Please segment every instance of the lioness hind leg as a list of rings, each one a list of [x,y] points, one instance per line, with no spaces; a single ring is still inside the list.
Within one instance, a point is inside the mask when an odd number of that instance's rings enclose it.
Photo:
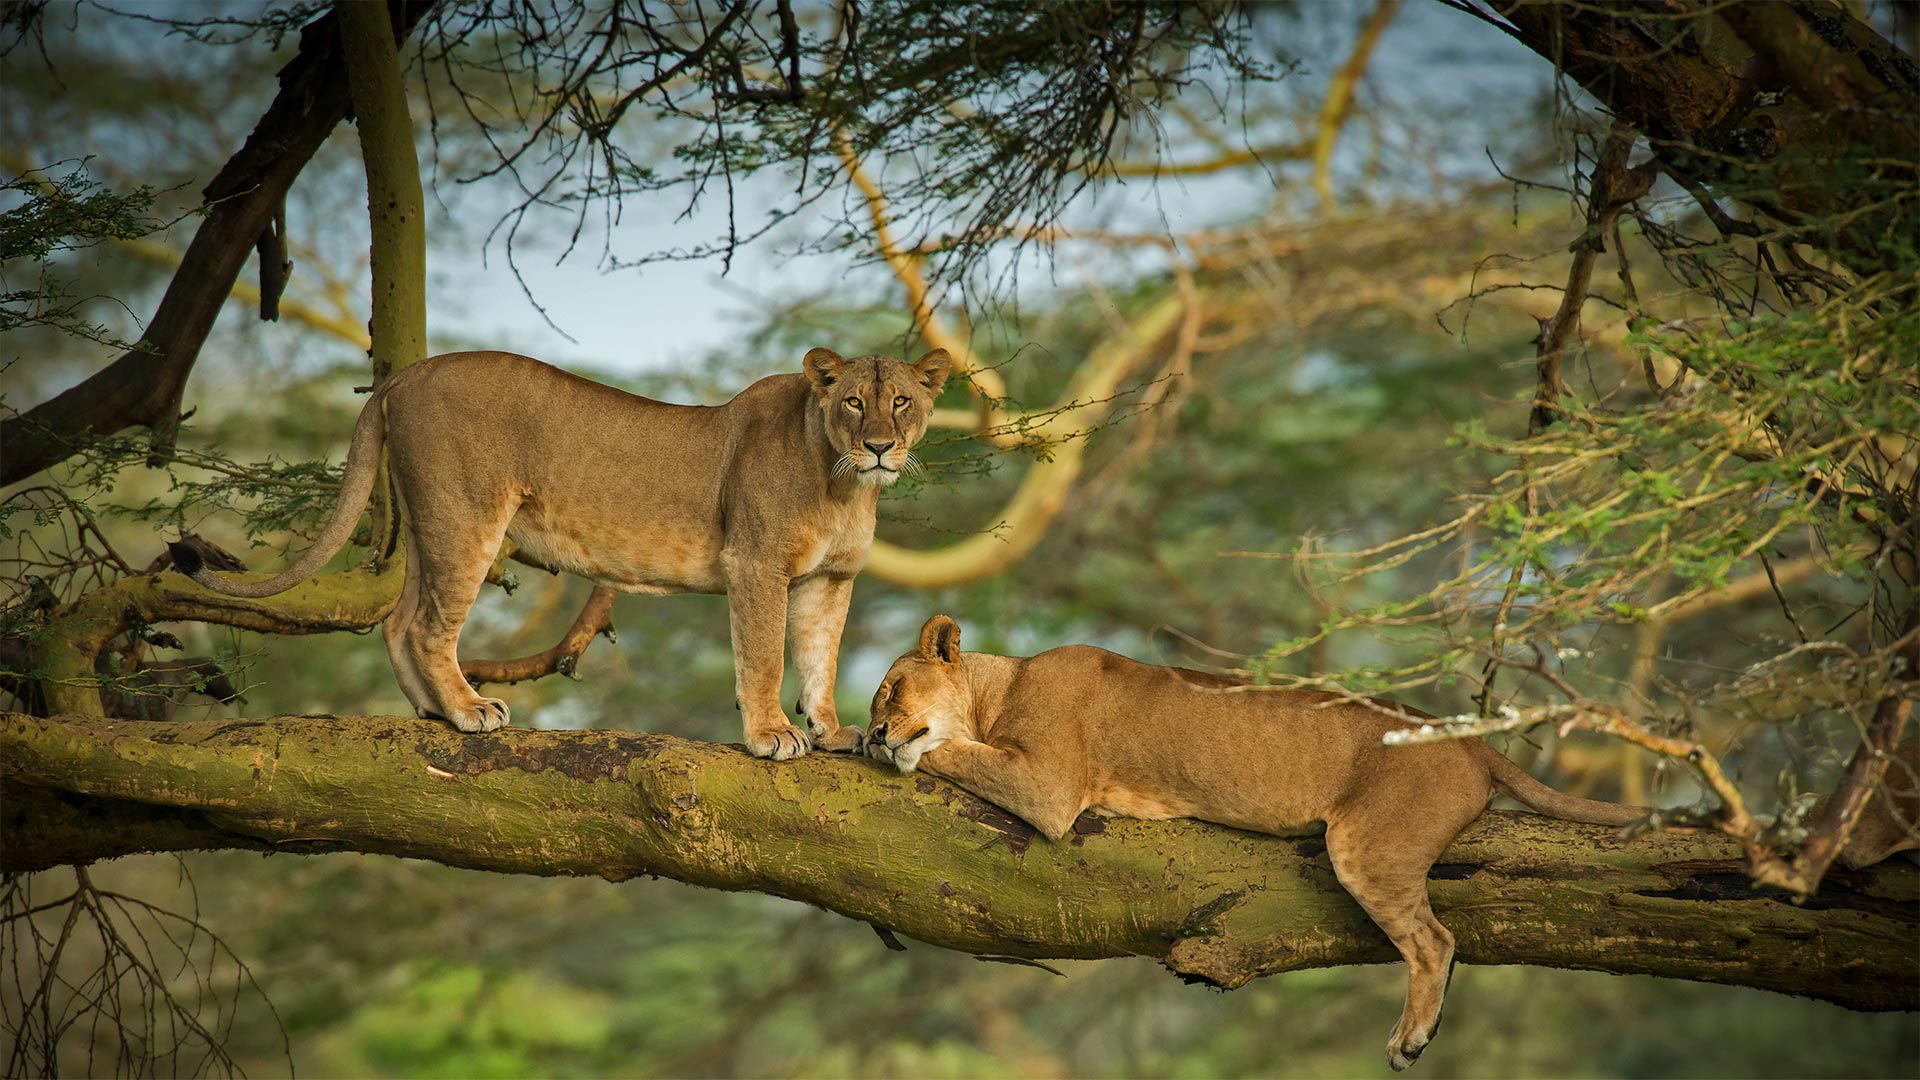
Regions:
[[[384,641],[396,681],[418,716],[437,715],[437,706],[424,679],[415,666],[408,638],[413,632],[419,616],[419,580],[417,546],[411,538],[411,529],[404,531],[407,548],[407,566],[400,596],[394,608],[388,615],[382,627]]]
[[[429,552],[423,542],[412,545],[417,561],[407,569],[410,576],[418,573],[419,589],[417,610],[411,623],[401,632],[401,644],[433,704],[433,711],[464,732],[494,731],[510,724],[510,710],[504,701],[479,695],[460,672],[457,656],[458,638],[515,509],[508,507],[493,513],[491,521],[470,519],[451,528],[470,537]],[[423,521],[414,523],[416,541],[427,535],[439,522]]]
[[[1388,1062],[1395,1071],[1406,1069],[1419,1057],[1437,1031],[1454,953],[1454,938],[1431,912],[1425,876],[1452,833],[1435,845],[1406,835],[1408,827],[1420,827],[1401,818],[1381,828],[1346,822],[1328,825],[1327,847],[1337,878],[1398,949],[1409,967],[1409,986],[1403,1011],[1387,1042]]]

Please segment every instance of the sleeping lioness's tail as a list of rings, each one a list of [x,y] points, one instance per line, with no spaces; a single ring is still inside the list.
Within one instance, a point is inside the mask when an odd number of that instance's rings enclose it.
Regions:
[[[1599,825],[1622,826],[1638,823],[1646,819],[1648,811],[1623,804],[1583,798],[1562,793],[1535,779],[1492,747],[1475,739],[1462,740],[1484,764],[1497,787],[1527,807],[1539,813],[1562,820]]]
[[[169,543],[175,568],[196,582],[216,592],[237,597],[263,597],[280,593],[311,577],[343,547],[351,535],[372,492],[385,436],[384,390],[376,391],[359,416],[350,446],[339,497],[314,544],[287,569],[271,577],[255,581],[238,580],[207,570],[200,554],[184,544]]]

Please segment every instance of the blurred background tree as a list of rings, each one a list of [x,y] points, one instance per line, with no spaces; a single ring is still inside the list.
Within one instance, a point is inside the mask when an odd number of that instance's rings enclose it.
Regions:
[[[1023,653],[1074,640],[1286,682],[1390,692],[1483,729],[1545,728],[1506,747],[1563,788],[1661,806],[1736,834],[1762,871],[1806,874],[1798,846],[1824,822],[1801,793],[1833,790],[1864,740],[1894,741],[1911,705],[1916,387],[1913,119],[1912,11],[1899,5],[1402,5],[395,5],[428,175],[432,349],[513,348],[673,401],[716,400],[817,345],[901,352],[942,344],[972,373],[946,397],[926,483],[890,497],[842,651],[847,716],[930,610],[962,616],[973,648]],[[1067,979],[922,948],[886,955],[863,926],[765,897],[703,894],[669,883],[527,881],[354,855],[291,862],[205,854],[98,866],[88,883],[195,919],[227,943],[156,993],[104,936],[75,938],[57,964],[118,975],[59,996],[63,1011],[121,999],[113,1027],[65,1029],[60,1063],[165,1055],[146,1018],[196,1016],[209,1033],[172,1066],[428,1074],[1323,1074],[1377,1069],[1372,1029],[1400,992],[1391,968],[1292,973],[1217,997],[1134,962],[1066,966]],[[191,279],[239,302],[201,343],[148,312],[232,192],[215,183],[322,3],[213,14],[18,4],[7,11],[7,398],[8,688],[27,711],[46,700],[37,657],[69,604],[160,564],[161,537],[192,529],[231,550],[296,546],[329,494],[365,371],[366,221],[353,128],[326,135],[241,239],[269,269]],[[1473,969],[1456,981],[1454,1023],[1420,1068],[1432,1072],[1796,1075],[1910,1072],[1920,1053],[1911,1017],[1869,1017],[1750,991],[1527,969]],[[131,619],[92,667],[105,709],[155,716],[404,711],[380,650],[351,634],[300,639]],[[594,646],[577,673],[501,691],[541,727],[634,726],[707,740],[734,737],[724,603],[685,597],[619,600],[620,647]],[[756,283],[706,356],[639,368],[553,332],[673,333],[611,311],[569,322],[526,263],[563,254],[636,290],[679,290],[690,260],[773,266]],[[29,479],[25,421],[115,351],[180,374],[115,419],[56,431],[52,472]],[[584,583],[542,579],[485,596],[462,647],[469,658],[528,654],[558,639],[588,596]],[[165,918],[105,901],[85,918],[162,940]],[[12,881],[9,916],[66,895],[69,874]],[[668,201],[693,215],[680,232],[625,223]],[[18,1043],[27,975],[0,989]],[[77,904],[12,923],[58,931]],[[49,962],[47,948],[16,935],[8,951]],[[277,293],[277,325],[244,317]]]

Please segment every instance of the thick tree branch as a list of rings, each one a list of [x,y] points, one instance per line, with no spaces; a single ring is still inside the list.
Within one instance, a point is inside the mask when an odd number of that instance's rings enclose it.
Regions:
[[[760,891],[816,904],[924,941],[964,951],[1031,958],[1151,955],[1185,977],[1229,987],[1278,971],[1389,960],[1391,946],[1335,882],[1318,838],[1266,838],[1192,821],[1081,820],[1070,840],[1051,844],[997,809],[933,777],[901,777],[871,761],[817,755],[796,763],[766,763],[735,748],[638,733],[509,731],[481,737],[415,719],[304,717],[166,725],[0,714],[1,869],[17,872],[141,851],[220,847],[291,851],[350,850],[415,857],[496,872],[593,875],[619,880],[650,873],[720,889]],[[1494,811],[1463,833],[1432,872],[1433,902],[1467,962],[1584,968],[1753,986],[1877,1010],[1920,1006],[1920,872],[1901,861],[1858,872],[1834,872],[1806,905],[1752,891],[1732,843],[1711,834],[1656,834],[1623,841],[1601,829]]]
[[[249,255],[273,226],[295,177],[351,108],[335,18],[329,14],[303,29],[299,54],[279,73],[280,91],[245,144],[205,188],[206,215],[139,343],[104,369],[39,406],[0,422],[0,443],[7,447],[0,469],[0,486],[11,484],[63,460],[86,433],[105,434],[140,424],[154,429],[157,444],[169,446],[179,422],[183,392],[200,349]],[[428,5],[402,2],[394,19],[395,33],[405,35]]]
[[[1622,120],[1642,132],[1673,174],[1709,183],[1790,225],[1810,226],[1798,239],[1822,247],[1862,276],[1887,269],[1891,251],[1884,239],[1912,231],[1914,148],[1920,141],[1920,66],[1839,5],[1827,3],[1720,3],[1709,0],[1597,0],[1576,4],[1508,1],[1496,4],[1516,37],[1573,78]],[[1831,177],[1840,168],[1860,175],[1857,182],[1833,183]]]

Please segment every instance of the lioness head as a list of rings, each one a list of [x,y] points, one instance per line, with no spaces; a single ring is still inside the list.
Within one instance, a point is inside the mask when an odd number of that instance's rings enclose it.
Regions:
[[[944,349],[934,349],[911,365],[893,357],[867,356],[849,360],[826,348],[814,348],[805,355],[804,364],[833,449],[839,454],[833,474],[855,473],[863,483],[893,484],[903,469],[915,463],[909,451],[924,435],[932,406],[949,373],[952,359]]]
[[[953,618],[938,614],[924,623],[917,648],[895,660],[876,693],[871,708],[872,724],[867,744],[869,756],[893,763],[904,772],[912,772],[920,757],[954,737],[971,732],[971,699],[960,664],[960,630]]]

